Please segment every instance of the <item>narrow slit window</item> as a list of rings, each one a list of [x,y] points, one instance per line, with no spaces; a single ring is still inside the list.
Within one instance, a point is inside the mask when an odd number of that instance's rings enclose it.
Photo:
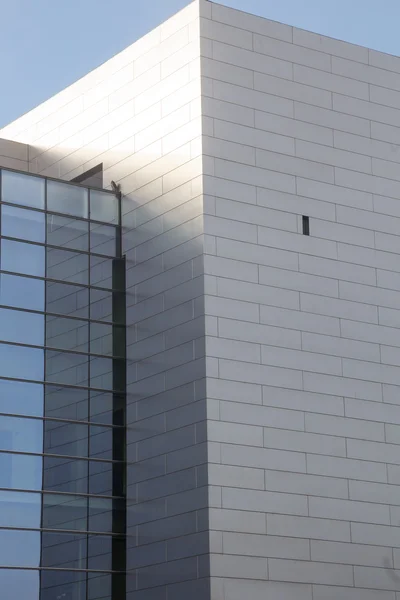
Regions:
[[[309,236],[310,234],[310,228],[309,221],[309,217],[303,215],[302,218],[302,225],[303,235]]]

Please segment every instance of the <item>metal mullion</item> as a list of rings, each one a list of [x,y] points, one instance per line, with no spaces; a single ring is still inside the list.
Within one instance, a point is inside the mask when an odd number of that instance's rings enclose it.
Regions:
[[[75,534],[79,534],[83,535],[86,533],[80,530],[64,529],[38,528],[28,527],[0,527],[0,530],[15,531],[33,531],[31,532],[41,531],[44,533],[58,533],[69,534],[67,533]],[[90,535],[114,538],[121,538],[123,534],[116,534],[107,532],[89,531]],[[17,568],[21,568],[25,569],[25,567],[15,567]],[[37,569],[39,567],[32,567],[33,569]],[[0,566],[0,568],[9,568]]]
[[[2,206],[2,169],[0,169],[0,203]],[[0,241],[2,237],[2,208],[0,205]],[[0,250],[0,268],[1,266],[1,248]]]
[[[40,570],[40,571],[63,572],[86,573],[90,573],[107,574],[120,573],[117,571],[108,570],[90,569],[82,569],[62,567],[47,567],[11,566],[0,566],[0,571],[5,569],[10,570],[16,571],[23,570],[35,571]],[[77,598],[73,600],[78,600]]]
[[[0,268],[0,273],[16,276],[23,277],[31,278],[32,279],[41,280],[52,283],[56,283],[73,286],[78,286],[82,288],[88,289],[90,285],[80,283],[45,277],[12,271],[8,271]],[[108,288],[102,287],[98,285],[92,285],[91,289],[102,291],[110,293],[114,291],[118,291],[112,288]],[[110,257],[111,260],[115,260],[115,257]],[[22,241],[20,240],[11,240],[14,241]],[[43,246],[43,244],[35,244],[39,245]],[[104,256],[101,257],[104,258]]]
[[[78,389],[85,390],[89,390],[102,393],[110,393],[110,394],[114,393],[118,394],[118,393],[122,394],[122,392],[117,390],[102,388],[89,388],[89,386],[81,386],[72,384],[64,383],[60,383],[51,381],[45,382],[42,380],[37,380],[18,378],[12,377],[0,376],[0,380],[13,381],[17,381],[25,383],[43,384],[50,385],[58,387]]]
[[[118,464],[122,462],[117,460],[111,459],[105,459],[84,457],[78,456],[64,455],[53,453],[42,453],[22,451],[12,450],[13,451],[4,450],[0,450],[0,454],[11,454],[21,456],[33,456],[37,457],[44,456],[51,458],[64,459],[69,460],[90,461],[96,463],[107,464],[109,465]],[[13,489],[11,488],[2,488],[5,489]],[[95,494],[96,497],[99,494]]]
[[[117,574],[111,578],[112,596],[116,598],[124,597],[126,593],[126,531],[127,509],[126,491],[127,481],[126,450],[126,262],[122,252],[122,195],[120,191],[116,193],[118,200],[118,227],[116,239],[116,257],[113,261],[113,313],[112,317],[113,325],[113,388],[119,388],[119,393],[113,393],[113,425],[120,425],[123,429],[115,427],[113,431],[113,458],[118,455],[122,459],[119,468],[113,469],[113,494],[120,496],[123,503],[123,510],[121,514],[113,509],[112,513],[113,523],[113,530],[120,529],[124,531],[123,542],[120,538],[112,543],[112,565]],[[123,397],[123,403],[119,402]]]
[[[44,487],[45,459],[44,451],[45,429],[45,422],[43,417],[42,432],[42,448],[43,452],[42,465],[41,503],[40,527],[43,528],[44,501],[44,497],[43,493]],[[47,288],[46,282],[44,285],[44,304],[43,308],[44,316],[44,345],[46,345],[46,334],[47,336],[46,324]],[[44,274],[47,275],[47,225],[46,212],[44,214],[45,222],[45,244],[44,259],[45,263],[44,268]],[[43,352],[43,375],[44,383],[46,380],[46,350],[44,347]],[[42,415],[45,416],[46,406],[45,398],[46,394],[46,388],[43,384],[43,410]],[[42,533],[40,533],[40,559],[39,564],[41,567],[42,561],[42,550],[43,546],[42,541]],[[45,181],[45,195],[44,202],[45,212],[47,208],[47,181]],[[40,571],[39,576],[39,590],[42,590],[42,575]]]
[[[100,498],[100,499],[113,501],[114,500],[119,500],[122,498],[119,496],[110,496],[95,494],[89,494],[69,492],[63,492],[43,489],[42,491],[38,490],[14,489],[12,488],[1,488],[0,486],[0,491],[22,493],[35,494],[55,496],[63,496],[67,497],[91,499],[92,498]],[[42,527],[42,519],[41,522],[41,529],[47,529]]]
[[[106,428],[110,429],[114,427],[123,427],[121,426],[107,424],[93,423],[90,421],[69,419],[65,418],[55,417],[48,416],[40,417],[33,415],[23,415],[15,413],[8,413],[0,412],[0,417],[5,416],[14,418],[18,418],[36,420],[40,420],[49,421],[57,423],[77,424],[82,425],[89,424],[95,427],[99,427]],[[2,451],[0,448],[0,454]]]
[[[88,262],[88,299],[89,303],[88,310],[88,315],[89,319],[88,324],[88,363],[87,367],[88,371],[88,383],[89,387],[88,394],[88,421],[90,421],[91,413],[91,394],[90,390],[91,384],[91,333],[91,315],[92,311],[91,306],[91,229],[90,225],[91,207],[91,193],[89,188],[88,193],[88,247],[89,251]],[[89,534],[88,532],[90,524],[90,501],[89,497],[87,501],[86,552],[86,566],[88,569],[89,559]],[[87,479],[87,491],[90,492],[90,464],[88,460],[86,473]],[[88,442],[87,449],[89,459],[91,451],[90,427],[88,424],[87,429]],[[86,598],[89,598],[89,576],[86,574]]]

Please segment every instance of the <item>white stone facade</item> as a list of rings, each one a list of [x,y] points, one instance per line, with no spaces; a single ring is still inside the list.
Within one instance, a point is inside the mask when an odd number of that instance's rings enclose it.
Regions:
[[[400,600],[400,59],[199,0],[71,87],[0,131],[1,136],[30,146],[14,157],[35,173],[70,179],[103,162],[105,185],[118,180],[124,195],[124,241],[128,264],[129,502],[129,600],[266,600]],[[302,235],[302,215],[309,216],[310,236]]]

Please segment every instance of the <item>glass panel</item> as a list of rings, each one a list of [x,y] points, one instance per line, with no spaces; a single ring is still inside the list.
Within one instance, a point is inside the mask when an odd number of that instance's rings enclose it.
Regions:
[[[61,571],[43,570],[41,573],[40,600],[87,600],[86,589],[86,573],[77,571]]]
[[[102,254],[112,257],[114,257],[116,253],[116,228],[111,226],[96,224],[98,223],[90,223],[90,250],[95,253]]]
[[[95,461],[79,460],[72,458],[45,456],[43,460],[43,489],[47,491],[60,492],[64,492],[76,494],[90,494],[106,496],[111,496],[113,488],[113,469],[122,467],[122,463],[118,463]]]
[[[47,243],[54,246],[57,246],[84,251],[89,251],[88,222],[77,220],[77,219],[48,214],[47,217]]]
[[[44,346],[44,316],[39,314],[0,308],[0,333],[2,341],[5,341]]]
[[[33,528],[40,528],[41,508],[41,494],[37,493],[32,493],[9,491],[0,491],[0,527]]]
[[[109,536],[89,535],[88,538],[88,569],[94,570],[111,571],[112,569],[112,543],[113,538]],[[122,544],[126,541],[122,539]]]
[[[0,379],[0,413],[6,413],[29,416],[43,416],[43,384],[38,384],[28,383],[15,381],[11,381]]]
[[[112,359],[97,357],[91,357],[90,362],[90,386],[96,388],[112,390],[113,388],[113,361]]]
[[[79,389],[58,387],[45,385],[45,415],[49,417],[76,420],[88,420],[88,391]]]
[[[99,354],[111,356],[113,353],[113,327],[110,325],[91,322],[90,327],[90,352],[95,354]]]
[[[94,286],[103,287],[103,288],[112,289],[113,259],[107,258],[103,258],[95,256],[90,256],[90,284]]]
[[[50,491],[75,493],[76,494],[86,494],[88,491],[88,475],[89,465],[88,461],[79,460],[68,458],[49,457],[47,456],[42,460],[44,461],[43,472],[43,489]]]
[[[84,457],[88,457],[88,442],[89,430],[88,425],[82,424],[47,420],[44,424],[44,452],[52,454],[71,456]]]
[[[84,355],[46,350],[46,381],[70,385],[88,385],[88,356]]]
[[[41,349],[37,349],[20,346],[16,346],[0,343],[0,376],[22,379],[29,379],[41,381],[44,375],[44,351]]]
[[[112,321],[112,293],[107,291],[92,289],[90,291],[90,318],[95,320]]]
[[[118,224],[118,198],[113,194],[105,192],[93,190],[90,190],[90,217],[91,219],[104,222]]]
[[[50,316],[46,316],[46,345],[50,347],[85,352],[89,352],[88,336],[89,338],[89,325],[87,321],[83,321],[72,319]]]
[[[0,453],[0,488],[35,490],[41,491],[42,487],[42,458],[39,456],[34,456],[18,454]],[[3,419],[0,416],[0,421]]]
[[[2,416],[0,418],[0,450],[23,452],[41,453],[43,450],[43,423],[41,419],[36,419]]]
[[[99,459],[112,460],[113,456],[113,427],[103,427],[90,425],[90,457]]]
[[[0,569],[0,588],[5,595],[5,599],[13,600],[16,599],[21,600],[25,598],[31,600],[39,600],[39,570],[26,570]]]
[[[4,274],[0,274],[0,304],[35,310],[43,311],[45,302],[44,297],[44,281],[35,279]]]
[[[49,180],[47,182],[47,210],[66,214],[84,218],[88,218],[88,191],[86,188]]]
[[[5,202],[44,209],[45,193],[45,180],[38,177],[34,177],[19,173],[2,170],[1,175],[2,191],[1,200]]]
[[[117,499],[110,499],[95,497],[89,497],[89,531],[108,533],[112,533],[113,529],[113,505],[117,513],[121,509],[122,505]],[[116,529],[115,533],[123,533],[118,529]]]
[[[57,567],[65,569],[86,569],[86,563],[88,539],[86,535],[70,533],[46,532],[42,532],[42,552],[41,567]]]
[[[90,461],[89,466],[89,493],[92,494],[107,496],[112,496],[113,484],[113,463],[96,461]]]
[[[37,245],[1,239],[1,269],[7,271],[43,277],[45,273],[45,247]]]
[[[0,565],[8,567],[39,567],[40,561],[40,531],[24,531],[0,530]],[[12,598],[12,596],[7,596],[7,598]],[[16,574],[20,572],[18,570]]]
[[[88,289],[73,285],[51,282],[46,282],[46,311],[59,314],[77,317],[88,317],[89,299],[89,293]]]
[[[83,496],[77,496],[62,494],[43,494],[43,508],[42,527],[50,529],[67,529],[79,531],[83,531],[87,530],[88,498]]]
[[[52,279],[71,282],[81,284],[88,284],[88,271],[89,263],[87,254],[81,254],[76,252],[54,248],[46,247],[47,269],[46,276]]]
[[[37,211],[27,210],[5,205],[2,206],[1,231],[3,236],[25,239],[41,243],[45,243],[45,214]]]
[[[90,420],[93,422],[108,424],[113,424],[113,396],[112,392],[99,392],[92,391],[90,394]]]
[[[89,573],[88,577],[87,600],[111,600],[112,596],[112,583],[111,574],[107,573],[102,574],[100,573]]]

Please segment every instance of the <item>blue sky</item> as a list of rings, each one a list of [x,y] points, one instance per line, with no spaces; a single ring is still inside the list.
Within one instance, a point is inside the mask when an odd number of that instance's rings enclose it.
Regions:
[[[189,3],[188,0],[32,0],[2,0],[1,7],[0,61],[2,79],[0,99],[0,128],[70,84],[130,44]],[[223,4],[272,19],[363,45],[394,54],[400,54],[400,38],[398,32],[398,25],[400,21],[400,0],[278,0],[222,0]]]

